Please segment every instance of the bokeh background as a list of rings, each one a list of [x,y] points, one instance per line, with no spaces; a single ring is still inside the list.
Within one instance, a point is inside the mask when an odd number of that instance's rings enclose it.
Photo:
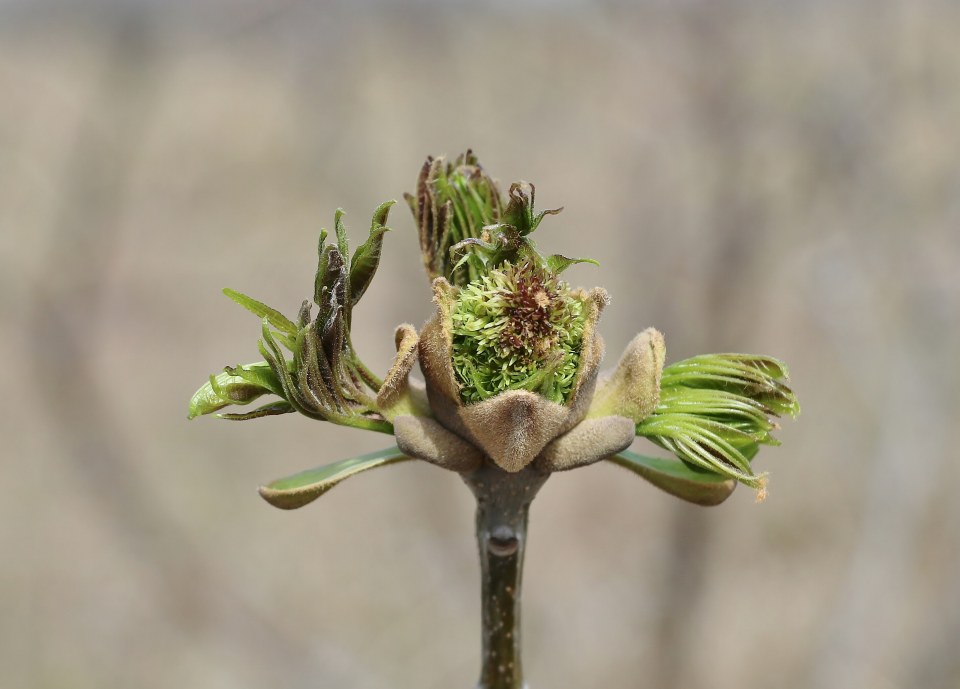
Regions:
[[[770,498],[759,506],[743,488],[718,509],[682,505],[615,466],[599,465],[551,478],[533,508],[525,581],[525,665],[533,688],[772,689],[955,689],[960,686],[960,459],[953,436],[960,413],[960,6],[938,0],[770,2],[741,0],[422,2],[213,0],[84,2],[2,1],[0,7],[0,350],[5,372],[0,493],[0,684],[4,688],[440,688],[474,686],[479,656],[479,586],[469,493],[456,476],[416,462],[357,477],[301,512],[277,512],[257,498],[255,486],[289,473],[384,446],[390,439],[287,416],[238,424],[185,418],[189,394],[221,366],[257,360],[258,321],[219,294],[228,285],[292,313],[311,291],[317,233],[342,205],[358,241],[376,204],[412,189],[424,155],[474,149],[494,177],[535,181],[540,207],[567,206],[540,229],[541,245],[603,264],[570,269],[573,283],[605,285],[615,297],[602,322],[610,360],[644,326],[665,331],[670,359],[725,350],[770,353],[789,361],[804,411],[755,462],[772,476]],[[430,301],[409,213],[397,206],[379,275],[355,315],[355,342],[374,370],[387,370],[395,323],[425,321]]]

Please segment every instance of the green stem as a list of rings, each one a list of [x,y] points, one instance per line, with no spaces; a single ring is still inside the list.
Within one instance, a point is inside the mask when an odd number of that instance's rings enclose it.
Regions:
[[[524,689],[521,655],[521,637],[520,610],[523,557],[526,543],[529,505],[548,476],[530,468],[517,473],[509,473],[488,463],[476,471],[462,477],[477,498],[476,530],[481,566],[482,612],[482,667],[477,689]]]

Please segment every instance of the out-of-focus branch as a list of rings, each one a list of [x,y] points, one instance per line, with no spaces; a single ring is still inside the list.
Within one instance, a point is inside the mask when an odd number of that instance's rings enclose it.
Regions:
[[[194,541],[161,506],[149,486],[137,473],[134,446],[114,420],[93,360],[101,325],[97,320],[103,296],[103,276],[109,275],[121,237],[121,219],[130,179],[154,107],[157,88],[156,57],[151,27],[133,10],[120,18],[109,33],[103,59],[104,68],[76,134],[63,177],[60,208],[51,228],[48,249],[24,338],[33,347],[30,361],[50,428],[57,429],[63,464],[102,512],[103,520],[130,559],[154,575],[144,579],[157,605],[185,629],[197,629],[199,611],[222,619],[215,628],[219,636],[227,635],[231,644],[264,661],[276,685],[297,686],[308,678],[330,677],[309,648],[273,616],[258,608],[230,587],[229,577],[221,576],[201,554]],[[350,670],[354,677],[362,668],[359,662]],[[371,687],[384,685],[369,676]]]
[[[743,283],[751,278],[750,262],[756,260],[757,253],[744,248],[758,245],[755,211],[746,197],[741,170],[747,123],[739,115],[740,104],[738,87],[741,63],[738,56],[738,4],[728,2],[702,4],[689,13],[684,25],[690,44],[696,47],[694,62],[696,69],[687,85],[692,99],[706,159],[715,166],[707,194],[711,227],[702,229],[704,237],[710,238],[701,255],[694,258],[702,270],[703,310],[694,317],[703,338],[700,348],[733,341],[738,324],[737,310],[742,308]],[[657,660],[651,685],[664,689],[678,689],[689,686],[691,641],[707,589],[707,574],[711,569],[713,522],[705,511],[680,503],[672,507],[670,545],[658,597],[660,601]]]
[[[852,329],[846,321],[825,317],[821,324],[835,354],[862,385],[865,399],[874,404],[876,431],[869,472],[865,474],[865,497],[860,520],[860,529],[830,616],[826,619],[822,642],[811,666],[811,678],[798,686],[818,688],[879,686],[876,658],[906,651],[900,630],[912,583],[915,579],[924,539],[924,522],[942,477],[948,452],[944,431],[951,426],[942,413],[951,406],[938,388],[927,383],[935,378],[936,363],[920,361],[910,353],[919,350],[909,329],[893,330],[876,316],[886,314],[878,300],[891,303],[890,294],[878,293],[860,259],[859,246],[831,246],[829,259],[821,259],[824,279],[815,281],[811,314],[835,314],[839,308],[858,314],[859,332]]]

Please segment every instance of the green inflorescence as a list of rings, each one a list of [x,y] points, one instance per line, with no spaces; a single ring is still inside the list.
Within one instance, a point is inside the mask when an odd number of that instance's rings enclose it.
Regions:
[[[585,319],[585,295],[580,291],[574,291],[550,271],[528,262],[518,265],[507,263],[489,271],[461,289],[452,313],[453,368],[461,386],[461,397],[465,403],[479,402],[507,390],[523,389],[532,391],[560,404],[565,403],[572,391],[578,366]]]

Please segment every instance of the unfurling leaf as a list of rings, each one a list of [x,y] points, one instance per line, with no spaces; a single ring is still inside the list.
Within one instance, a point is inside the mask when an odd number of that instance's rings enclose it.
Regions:
[[[741,354],[710,354],[693,357],[670,365],[664,368],[662,386],[670,387],[702,388],[726,391],[757,401],[776,415],[798,416],[800,409],[796,396],[784,381],[790,376],[786,365],[773,357]]]
[[[535,185],[524,182],[516,182],[511,185],[509,191],[509,202],[502,216],[501,222],[515,227],[521,236],[525,237],[537,229],[544,216],[560,214],[562,208],[542,211],[534,216],[535,190]]]
[[[241,378],[249,383],[266,389],[279,396],[283,395],[282,386],[279,380],[268,363],[264,361],[253,364],[225,368],[225,373],[237,377]]]
[[[496,183],[484,173],[470,151],[452,164],[445,164],[442,158],[429,157],[419,173],[416,196],[405,194],[419,228],[422,258],[430,280],[443,277],[455,286],[462,287],[475,282],[490,271],[509,263],[516,265],[527,263],[557,274],[574,263],[595,262],[590,259],[572,259],[559,255],[545,257],[540,254],[530,236],[546,215],[558,214],[563,208],[534,213],[535,187],[522,181],[511,185],[506,201],[502,199]]]
[[[688,464],[735,479],[758,490],[758,500],[765,494],[766,476],[753,473],[749,463],[761,444],[779,444],[769,433],[777,426],[771,417],[783,415],[796,416],[800,409],[795,395],[783,380],[787,377],[786,365],[772,357],[738,354],[710,354],[695,357],[672,364],[663,369],[659,404],[650,416],[638,423],[636,433],[671,451]]]
[[[209,381],[196,391],[190,401],[188,419],[215,412],[229,405],[245,405],[265,394],[281,394],[279,382],[267,362],[260,363],[226,369],[222,374],[210,377]]]
[[[383,235],[390,229],[385,226],[389,210],[396,201],[388,201],[378,207],[374,214],[368,239],[356,251],[351,259],[350,270],[350,289],[353,304],[358,303],[371,282],[378,267],[381,255],[383,242]]]
[[[351,260],[342,209],[335,213],[335,243],[327,244],[327,230],[320,230],[317,271],[314,283],[314,299],[319,311],[311,321],[311,306],[306,300],[302,304],[295,323],[271,307],[231,289],[224,289],[225,295],[262,318],[260,349],[265,361],[252,366],[231,368],[202,387],[191,400],[190,417],[211,413],[231,404],[247,404],[266,392],[275,394],[284,399],[247,413],[225,414],[220,418],[243,420],[297,411],[311,418],[387,433],[392,433],[392,426],[376,408],[376,394],[383,383],[363,364],[353,348],[350,335],[351,308],[367,289],[379,264],[390,201],[379,206],[374,213],[369,236]],[[290,350],[293,355],[289,360],[280,345]]]
[[[467,239],[478,239],[483,235],[484,227],[498,223],[502,212],[502,199],[496,182],[487,175],[471,150],[450,163],[441,158],[428,157],[420,171],[415,195],[404,194],[418,227],[421,253],[424,266],[431,281],[438,277],[449,279],[452,284],[462,286],[479,275],[477,267],[469,262],[461,264],[450,254],[450,247]]]

